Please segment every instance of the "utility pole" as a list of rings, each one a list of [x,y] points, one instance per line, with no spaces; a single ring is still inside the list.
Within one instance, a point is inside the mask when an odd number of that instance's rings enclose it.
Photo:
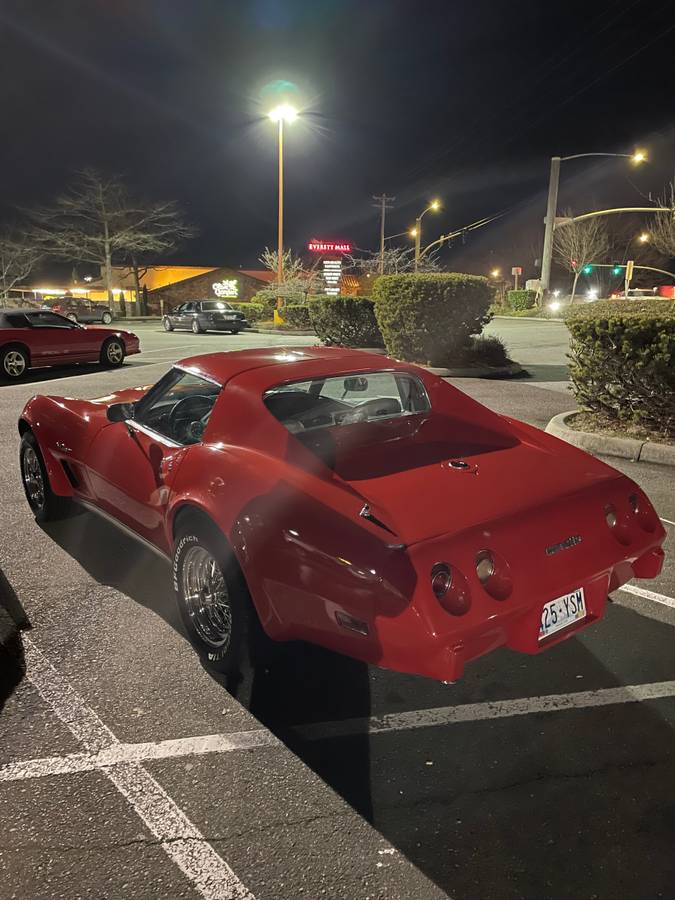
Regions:
[[[553,246],[553,241],[558,193],[561,157],[555,156],[551,158],[546,218],[545,223],[545,230],[541,270],[540,289],[544,297],[549,288]]]
[[[388,197],[384,192],[381,196],[373,195],[372,199],[377,202],[372,205],[376,208],[380,209],[380,244],[379,273],[380,275],[384,274],[385,229],[385,218],[387,210],[393,208],[392,205],[397,197]]]

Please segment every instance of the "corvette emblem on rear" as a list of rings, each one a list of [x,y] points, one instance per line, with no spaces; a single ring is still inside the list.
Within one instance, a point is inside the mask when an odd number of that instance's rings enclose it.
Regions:
[[[546,548],[546,555],[554,555],[562,550],[570,548],[579,544],[583,541],[581,535],[571,535],[561,542],[556,544],[551,545]]]

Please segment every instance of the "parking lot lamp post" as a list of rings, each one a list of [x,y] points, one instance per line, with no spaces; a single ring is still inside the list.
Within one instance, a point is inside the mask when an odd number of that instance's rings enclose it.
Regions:
[[[597,152],[570,155],[565,157],[555,156],[551,158],[544,241],[541,270],[540,287],[543,296],[549,289],[553,247],[553,236],[555,225],[559,182],[560,166],[561,162],[580,158],[593,157],[607,157],[628,158],[635,166],[647,161],[647,153],[643,150],[637,150],[631,154]]]
[[[291,123],[298,117],[298,112],[292,105],[284,103],[273,108],[269,113],[269,118],[278,124],[278,237],[277,282],[279,286],[283,283],[283,269],[283,206],[284,184],[283,176],[284,160],[284,123]],[[282,298],[277,296],[277,310],[282,306]]]
[[[441,205],[439,200],[433,200],[422,212],[416,219],[415,228],[411,230],[411,234],[415,239],[414,271],[417,273],[420,259],[421,251],[422,218],[429,210],[438,211]]]

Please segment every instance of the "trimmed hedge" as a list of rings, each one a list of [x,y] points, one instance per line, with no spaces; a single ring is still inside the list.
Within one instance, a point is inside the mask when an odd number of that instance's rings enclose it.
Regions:
[[[536,292],[531,290],[521,290],[508,290],[506,296],[508,308],[516,311],[531,309],[535,306],[536,300]]]
[[[244,313],[249,324],[253,324],[268,316],[266,309],[263,305],[250,302],[236,302],[228,301],[232,307]]]
[[[274,310],[276,306],[276,297],[272,296],[269,291],[264,292],[260,291],[251,297],[250,302],[254,304],[262,306],[265,310],[265,318],[271,318]]]
[[[641,427],[668,437],[675,436],[675,302],[664,299],[601,301],[575,308],[566,316],[566,323],[571,335],[570,372],[575,394],[580,407],[616,425]]]
[[[310,299],[309,306],[312,324],[318,337],[324,342],[349,347],[384,347],[384,341],[376,320],[373,300],[367,297],[351,296],[323,296]]]
[[[373,292],[376,317],[389,355],[399,359],[437,366],[448,366],[469,346],[471,336],[480,334],[484,325],[490,320],[489,308],[493,298],[493,291],[486,277],[454,273],[426,273],[420,274],[385,275],[375,281]]]
[[[279,311],[287,326],[304,330],[311,330],[313,326],[311,321],[309,308],[308,304],[287,304]]]

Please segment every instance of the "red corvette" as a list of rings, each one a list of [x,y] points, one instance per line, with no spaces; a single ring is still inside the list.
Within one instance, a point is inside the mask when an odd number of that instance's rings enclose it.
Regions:
[[[139,338],[131,332],[105,328],[89,328],[78,324],[65,317],[50,311],[40,310],[0,309],[0,378],[17,381],[33,368],[72,363],[99,362],[104,366],[115,367],[122,365],[126,356],[139,352]]]
[[[20,419],[22,476],[27,498],[38,520],[59,516],[66,498],[74,498],[134,534],[171,560],[176,599],[189,637],[207,663],[222,671],[233,670],[256,627],[275,640],[305,639],[377,665],[447,681],[458,679],[467,662],[502,645],[537,654],[602,617],[608,593],[632,578],[654,578],[662,568],[664,530],[650,502],[637,485],[607,465],[537,429],[493,413],[431,373],[378,355],[341,349],[307,348],[292,350],[264,349],[197,356],[177,364],[156,385],[88,401],[38,395],[27,404]]]

